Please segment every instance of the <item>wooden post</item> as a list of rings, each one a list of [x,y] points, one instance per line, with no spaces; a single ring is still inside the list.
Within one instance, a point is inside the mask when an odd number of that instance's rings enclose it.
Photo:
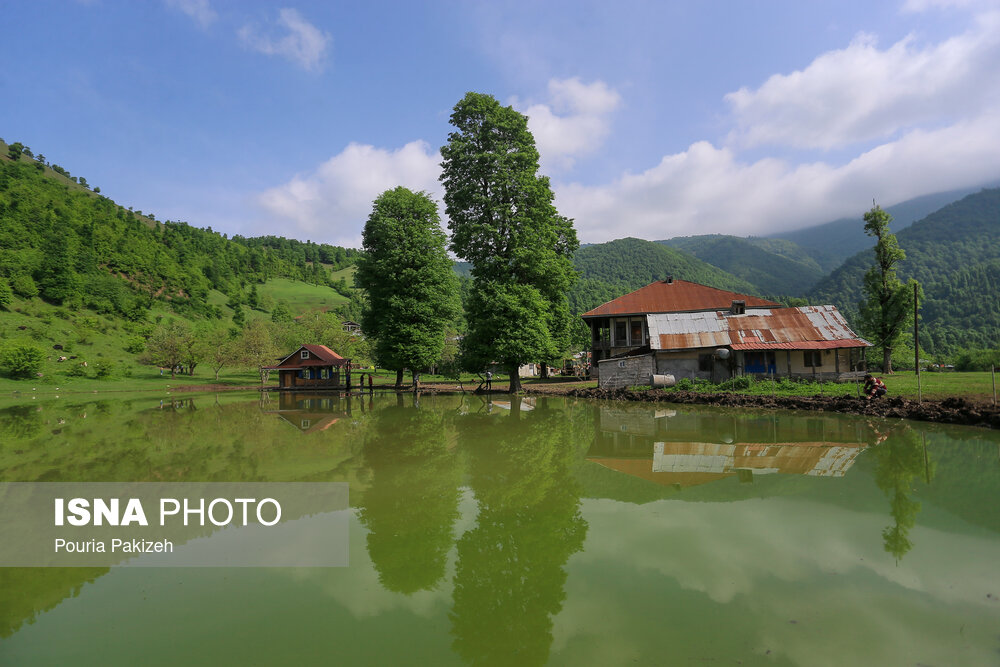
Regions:
[[[918,284],[915,282],[913,286],[914,322],[914,341],[915,369],[918,393],[918,403],[922,403],[921,383],[920,374],[919,346],[918,329],[919,316],[918,301]]]
[[[995,365],[991,365],[991,373],[993,393],[993,404],[995,408],[997,401],[996,382],[995,373],[995,369],[996,371]]]

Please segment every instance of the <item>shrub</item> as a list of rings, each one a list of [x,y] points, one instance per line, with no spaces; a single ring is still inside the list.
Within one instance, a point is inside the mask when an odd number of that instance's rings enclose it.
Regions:
[[[14,295],[11,287],[5,279],[0,278],[0,309],[9,309],[9,308],[13,302]]]
[[[6,344],[0,351],[0,366],[12,379],[23,379],[33,377],[41,370],[45,357],[44,351],[34,343],[17,341]]]
[[[112,375],[113,365],[111,362],[102,360],[95,364],[95,376],[98,378],[107,378]]]
[[[38,289],[36,284],[32,278],[25,274],[19,274],[12,279],[11,286],[14,292],[19,296],[25,298],[31,298],[38,295]]]
[[[675,385],[676,389],[684,391],[690,391],[694,389],[694,382],[689,378],[685,377],[677,381]]]
[[[135,354],[141,354],[146,348],[146,340],[141,336],[129,336],[126,341],[125,350],[130,353]]]
[[[747,390],[752,388],[756,382],[753,376],[744,375],[740,376],[734,377],[719,384],[717,388],[721,390]]]

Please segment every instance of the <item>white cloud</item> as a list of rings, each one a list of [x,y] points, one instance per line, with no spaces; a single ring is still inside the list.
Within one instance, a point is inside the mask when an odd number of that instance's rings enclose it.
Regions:
[[[711,232],[745,236],[799,228],[864,211],[873,197],[887,205],[920,195],[984,182],[1000,176],[1000,151],[996,150],[995,138],[1000,135],[1000,109],[974,119],[936,130],[912,130],[894,142],[884,143],[839,166],[820,162],[793,164],[769,158],[750,163],[740,161],[731,148],[718,148],[707,142],[697,142],[683,152],[664,157],[657,166],[637,174],[627,173],[608,185],[590,187],[577,184],[556,184],[557,205],[562,213],[574,218],[581,241],[598,242],[630,235],[651,240]]]
[[[218,17],[217,13],[212,9],[209,0],[166,0],[167,5],[182,12],[195,20],[202,29],[208,28]]]
[[[385,190],[401,185],[416,191],[425,191],[440,200],[440,189],[437,179],[440,172],[440,154],[423,141],[414,141],[394,151],[353,143],[321,165],[312,173],[295,177],[286,184],[269,189],[257,197],[257,202],[278,228],[270,228],[269,233],[328,242],[359,248],[361,233],[375,198]],[[291,224],[294,230],[282,229],[281,224]]]
[[[951,123],[997,105],[1000,94],[1000,12],[979,14],[969,32],[923,48],[912,35],[881,51],[872,36],[860,35],[847,48],[822,54],[801,71],[773,75],[757,90],[743,88],[726,96],[738,125],[729,138],[735,145],[752,146],[771,144],[805,148],[830,149],[858,142],[889,139],[898,132],[930,123]]]
[[[512,104],[528,117],[529,128],[535,138],[541,157],[543,172],[571,168],[577,158],[592,152],[601,146],[610,129],[609,115],[620,106],[621,96],[601,80],[586,84],[576,77],[563,80],[551,79],[548,84],[549,104],[522,104],[515,97]]]
[[[258,33],[255,27],[248,25],[243,26],[238,32],[239,37],[249,47],[264,54],[283,56],[307,70],[317,70],[322,69],[331,40],[330,35],[318,29],[303,18],[296,9],[284,8],[279,11],[278,24],[288,32],[279,38]]]

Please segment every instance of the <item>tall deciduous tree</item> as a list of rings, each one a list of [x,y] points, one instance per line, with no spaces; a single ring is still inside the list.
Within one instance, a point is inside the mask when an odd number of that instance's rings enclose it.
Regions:
[[[911,279],[907,284],[903,284],[896,275],[896,264],[905,258],[905,252],[899,247],[896,237],[888,230],[892,216],[876,204],[864,217],[866,234],[875,238],[875,264],[865,273],[864,284],[866,299],[862,304],[860,311],[862,330],[883,353],[883,369],[885,373],[892,373],[892,351],[913,320],[912,293],[916,281]]]
[[[566,294],[577,277],[571,259],[579,244],[571,220],[558,214],[548,178],[537,174],[539,155],[525,116],[485,94],[468,93],[455,107],[450,121],[455,128],[442,152],[446,210],[452,235],[451,251],[472,264],[473,285],[467,317],[469,330],[463,344],[463,356],[469,369],[480,369],[491,361],[501,364],[511,374],[511,392],[520,390],[517,368],[527,361],[552,361],[569,346],[573,325]]]
[[[382,193],[376,200],[363,232],[363,253],[358,263],[355,283],[367,292],[368,298],[362,313],[362,332],[375,340],[374,355],[381,366],[397,371],[397,384],[401,379],[402,368],[409,368],[417,386],[419,373],[439,360],[444,346],[445,331],[458,309],[457,281],[446,248],[446,240],[434,202],[424,193],[415,193],[402,186]]]

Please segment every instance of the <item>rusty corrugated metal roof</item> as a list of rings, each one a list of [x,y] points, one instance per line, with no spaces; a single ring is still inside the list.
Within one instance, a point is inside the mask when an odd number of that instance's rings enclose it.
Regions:
[[[583,314],[582,318],[615,315],[705,311],[728,309],[733,301],[745,301],[747,308],[775,306],[781,305],[755,296],[736,293],[682,280],[673,280],[672,282],[658,281],[608,302]]]
[[[854,333],[833,305],[790,308],[765,308],[749,310],[743,315],[734,315],[726,311],[690,313],[662,313],[646,315],[652,349],[681,349],[728,346],[734,349],[827,349],[843,347],[864,347],[870,345]]]

